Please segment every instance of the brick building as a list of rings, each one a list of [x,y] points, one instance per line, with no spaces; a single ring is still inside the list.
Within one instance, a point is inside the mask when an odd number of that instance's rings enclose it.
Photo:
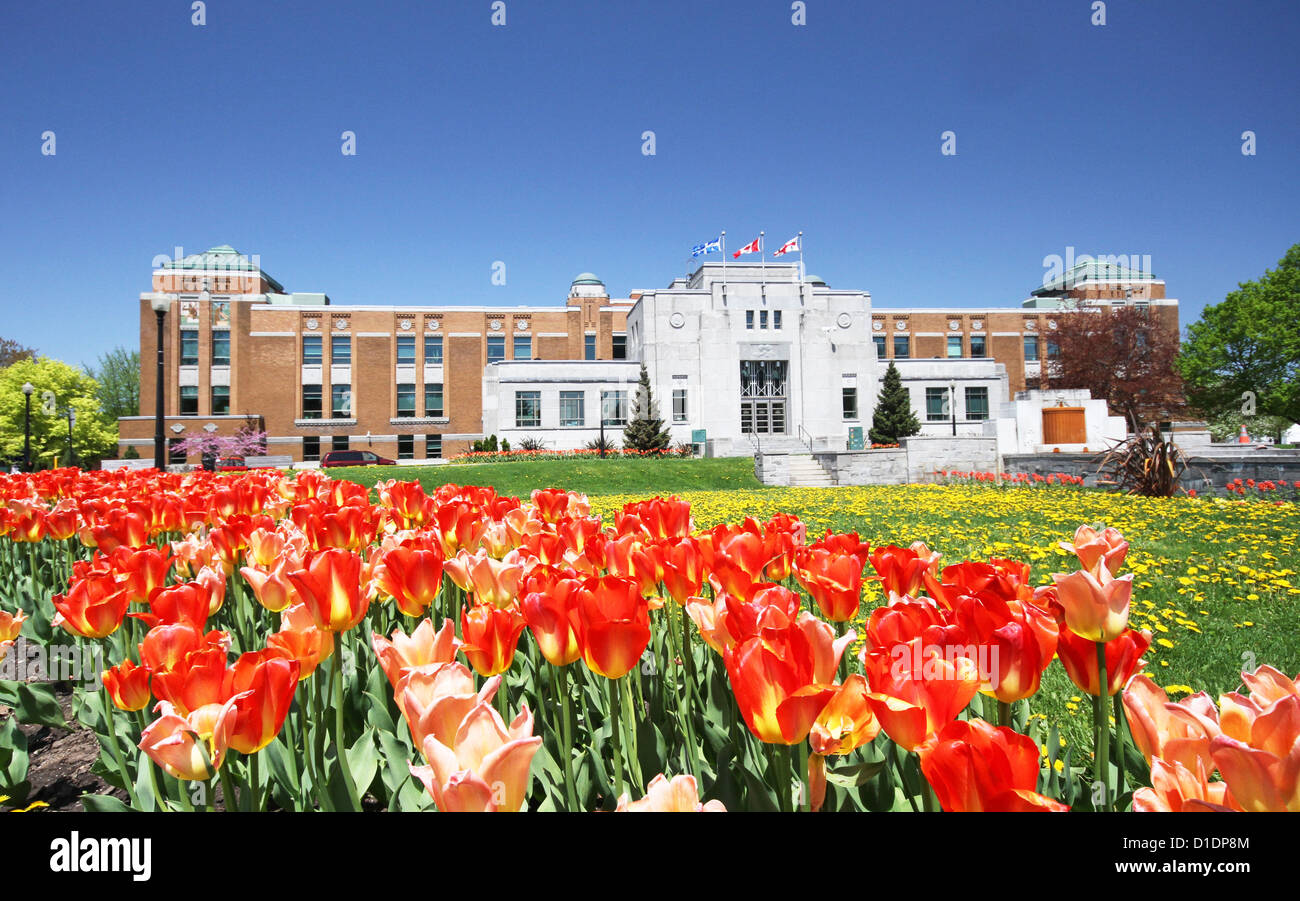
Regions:
[[[428,459],[461,453],[486,433],[543,435],[552,447],[578,446],[601,416],[609,422],[608,397],[626,395],[608,380],[629,381],[635,366],[583,366],[589,361],[647,361],[660,403],[675,404],[664,416],[679,441],[706,427],[719,452],[747,452],[750,434],[761,431],[763,443],[841,445],[851,428],[868,426],[882,360],[897,360],[926,430],[979,429],[1001,402],[1041,383],[1042,365],[1052,357],[1055,318],[1063,309],[1133,304],[1149,308],[1155,325],[1178,331],[1178,301],[1166,298],[1163,281],[1110,264],[1088,260],[1033,292],[1019,307],[879,309],[866,291],[834,290],[796,265],[770,264],[764,268],[705,264],[691,278],[614,300],[598,277],[586,272],[575,278],[563,303],[525,307],[334,305],[325,294],[288,292],[253,259],[223,245],[157,267],[150,292],[139,295],[142,415],[121,419],[119,452],[133,446],[145,460],[153,456],[156,326],[153,301],[168,301],[163,337],[165,431],[171,445],[201,430],[228,435],[249,424],[268,432],[268,453],[313,462],[331,450],[366,449],[393,459]],[[745,366],[783,372],[780,394],[759,403],[745,394]],[[571,361],[564,367],[516,366],[524,361]],[[700,348],[672,345],[691,332]],[[774,328],[765,332],[769,308]]]

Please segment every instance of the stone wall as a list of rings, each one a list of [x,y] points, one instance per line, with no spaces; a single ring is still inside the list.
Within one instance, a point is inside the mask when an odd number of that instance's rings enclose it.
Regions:
[[[876,449],[856,451],[815,452],[812,456],[831,476],[837,485],[900,484],[935,481],[937,470],[976,471],[995,471],[997,466],[997,440],[993,437],[919,437],[903,439],[899,449]],[[790,476],[789,453],[762,453],[755,456],[755,473],[761,482],[770,485],[788,485]]]
[[[1270,480],[1300,480],[1300,451],[1215,448],[1214,452],[1187,456],[1188,466],[1180,481],[1184,488],[1203,490],[1210,487],[1219,488],[1236,479],[1261,481]],[[1097,485],[1099,455],[1069,454],[1024,454],[1020,455],[1005,455],[1003,460],[1005,472],[1047,475],[1060,472],[1084,477],[1084,485]]]

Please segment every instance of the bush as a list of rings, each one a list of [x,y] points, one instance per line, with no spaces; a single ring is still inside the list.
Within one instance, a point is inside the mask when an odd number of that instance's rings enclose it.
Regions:
[[[675,446],[674,451],[678,457],[690,457],[694,455],[694,445],[688,442],[682,442]]]
[[[519,440],[518,449],[525,451],[539,451],[545,449],[545,443],[541,438],[534,436],[525,436]]]
[[[607,437],[602,438],[598,437],[590,441],[585,445],[585,449],[610,454],[617,453],[618,449],[615,442],[611,438]]]
[[[134,445],[129,445],[126,449],[123,455],[123,459],[139,459],[140,456],[139,452]]]

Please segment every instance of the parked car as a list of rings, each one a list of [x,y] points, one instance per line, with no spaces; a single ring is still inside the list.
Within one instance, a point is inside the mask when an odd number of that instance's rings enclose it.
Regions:
[[[368,451],[361,451],[349,450],[347,451],[333,451],[324,455],[320,464],[321,468],[350,466],[379,465],[396,465],[394,461]]]
[[[248,470],[244,456],[224,456],[216,459],[214,469],[217,472],[223,472],[246,471]]]

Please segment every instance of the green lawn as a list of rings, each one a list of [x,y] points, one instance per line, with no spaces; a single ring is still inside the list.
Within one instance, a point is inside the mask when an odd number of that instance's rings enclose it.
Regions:
[[[528,499],[535,488],[557,487],[590,495],[635,494],[649,496],[678,494],[687,492],[753,489],[761,487],[754,475],[752,457],[695,459],[670,457],[661,459],[629,458],[555,460],[426,466],[376,466],[330,469],[330,476],[370,487],[377,482],[392,479],[403,481],[418,480],[427,492],[447,483],[494,487],[499,494]]]

